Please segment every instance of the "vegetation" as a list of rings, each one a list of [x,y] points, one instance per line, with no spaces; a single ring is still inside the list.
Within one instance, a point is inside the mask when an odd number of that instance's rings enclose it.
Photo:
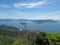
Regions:
[[[34,30],[21,30],[14,27],[6,26],[0,26],[0,45],[60,45],[60,33],[47,33]]]
[[[48,33],[49,35],[49,39],[48,37],[49,40],[51,45],[60,45],[60,33]]]

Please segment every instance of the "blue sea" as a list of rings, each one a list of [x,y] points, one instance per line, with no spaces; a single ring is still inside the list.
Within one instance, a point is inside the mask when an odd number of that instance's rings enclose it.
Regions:
[[[9,20],[11,19],[5,20],[7,19],[3,20],[0,19],[0,25],[13,26],[20,29],[31,30],[38,30],[46,32],[60,32],[60,21],[58,20],[55,22],[50,22],[38,23],[34,22],[30,20],[21,20],[15,19],[11,20],[13,19]],[[22,24],[23,23],[25,24]]]

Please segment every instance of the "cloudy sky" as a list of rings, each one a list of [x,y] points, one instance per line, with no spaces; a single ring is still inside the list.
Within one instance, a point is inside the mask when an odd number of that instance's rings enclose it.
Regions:
[[[60,20],[60,0],[0,0],[0,19],[51,19]]]

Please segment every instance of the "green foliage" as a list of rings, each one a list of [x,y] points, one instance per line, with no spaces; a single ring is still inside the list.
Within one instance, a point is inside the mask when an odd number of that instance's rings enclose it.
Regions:
[[[60,45],[60,33],[48,33],[37,31],[31,31],[25,30],[19,31],[21,30],[14,27],[6,26],[0,26],[0,45]]]
[[[50,40],[51,44],[56,45],[60,45],[60,33],[47,33],[49,34],[49,38],[48,39]]]

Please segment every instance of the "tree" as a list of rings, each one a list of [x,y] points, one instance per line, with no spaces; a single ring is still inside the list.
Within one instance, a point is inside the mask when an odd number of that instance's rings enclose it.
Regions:
[[[40,32],[36,39],[36,45],[51,45],[49,43],[47,34],[43,32]]]

